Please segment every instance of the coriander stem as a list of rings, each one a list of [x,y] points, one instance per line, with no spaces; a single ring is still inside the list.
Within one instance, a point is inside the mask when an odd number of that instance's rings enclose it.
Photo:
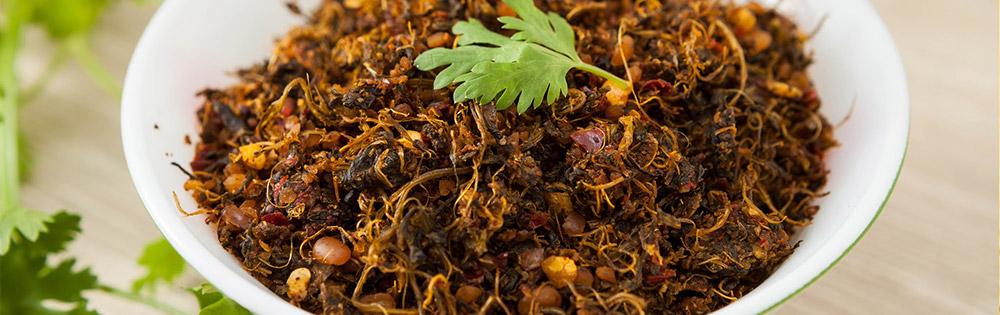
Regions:
[[[584,63],[580,63],[573,67],[578,69],[583,70],[604,78],[614,84],[623,89],[628,89],[631,83],[617,76],[598,67],[588,64]]]
[[[94,54],[89,45],[87,36],[83,35],[78,35],[67,38],[65,44],[74,58],[105,92],[117,98],[121,97],[122,88],[121,83],[116,79],[110,73]]]
[[[166,314],[177,315],[184,315],[188,313],[174,307],[158,300],[131,292],[123,290],[103,284],[99,284],[97,289],[110,295],[114,296],[137,303],[146,305],[159,311]]]
[[[40,76],[26,88],[21,95],[20,105],[25,105],[32,102],[43,90],[66,61],[69,54],[69,50],[67,45],[63,44],[58,46],[57,50],[51,58]]]
[[[0,40],[0,91],[3,95],[0,99],[0,160],[0,177],[0,186],[4,186],[0,190],[0,217],[20,206],[19,194],[20,174],[19,175],[17,138],[18,130],[18,86],[14,67],[18,46],[21,40],[21,27],[25,17],[16,9],[23,9],[16,6],[12,8],[8,7],[7,21],[2,30],[2,36],[4,40]]]

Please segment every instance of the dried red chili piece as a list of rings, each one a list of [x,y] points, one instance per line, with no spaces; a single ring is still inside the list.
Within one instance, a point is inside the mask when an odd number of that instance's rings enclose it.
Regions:
[[[289,225],[289,221],[285,215],[280,212],[272,212],[261,216],[261,220],[268,223],[279,226]]]

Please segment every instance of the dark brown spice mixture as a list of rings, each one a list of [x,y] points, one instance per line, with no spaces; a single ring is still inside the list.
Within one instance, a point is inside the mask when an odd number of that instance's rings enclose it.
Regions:
[[[811,59],[802,46],[807,37],[787,19],[760,5],[735,6],[714,1],[680,0],[615,1],[537,0],[539,8],[565,16],[576,32],[578,52],[584,61],[632,80],[634,93],[603,86],[603,80],[581,71],[570,71],[568,97],[525,114],[495,110],[492,104],[452,103],[450,90],[432,90],[433,73],[416,70],[411,61],[428,48],[453,45],[452,24],[475,17],[499,32],[497,17],[513,11],[493,0],[327,0],[303,25],[293,29],[277,42],[270,60],[239,72],[241,83],[224,89],[205,89],[203,107],[198,111],[202,130],[192,166],[194,177],[184,185],[218,229],[219,240],[259,280],[278,295],[313,313],[532,313],[556,309],[578,314],[629,313],[708,313],[748,293],[794,250],[789,235],[813,218],[826,174],[822,154],[835,144],[830,124],[817,112],[820,102],[805,70]]]

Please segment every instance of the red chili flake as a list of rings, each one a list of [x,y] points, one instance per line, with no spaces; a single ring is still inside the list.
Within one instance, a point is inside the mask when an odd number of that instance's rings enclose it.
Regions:
[[[674,92],[674,88],[672,83],[660,79],[659,79],[645,81],[641,86],[640,91],[646,91],[648,90],[653,91],[657,91],[658,94],[670,94]]]
[[[584,129],[573,132],[570,136],[574,142],[582,147],[586,152],[591,153],[598,150],[604,146],[605,134],[603,130],[599,128],[592,128],[590,129]]]
[[[723,49],[723,46],[717,41],[715,41],[714,39],[710,41],[708,45],[709,49],[717,53],[721,53]]]
[[[471,269],[464,272],[464,278],[469,282],[479,282],[483,279],[484,275],[484,271],[480,268],[479,267],[475,267]]]
[[[686,192],[688,192],[695,188],[697,185],[693,182],[688,182],[683,184],[679,187],[679,191],[683,193]]]
[[[663,259],[662,257],[658,257],[650,256],[649,259],[650,262],[659,266],[663,266],[664,264]]]
[[[671,269],[666,269],[661,274],[651,275],[646,277],[646,283],[649,285],[657,285],[662,283],[672,278],[676,275],[675,271]]]
[[[277,197],[287,178],[287,176],[284,176],[279,179],[278,183],[274,186],[273,191],[273,195],[275,200],[278,200]]]
[[[286,216],[280,212],[273,212],[265,215],[261,217],[261,220],[274,225],[281,226],[289,224],[289,222]]]
[[[203,171],[207,169],[212,165],[216,163],[212,156],[213,151],[199,148],[196,152],[194,159],[190,163],[192,171]]]
[[[657,285],[666,281],[668,278],[663,275],[651,275],[646,277],[646,280],[647,284],[652,285]]]
[[[281,113],[283,117],[287,117],[291,115],[295,110],[296,106],[296,102],[294,99],[290,98],[286,98],[283,105],[281,112]]]
[[[497,255],[497,256],[493,258],[493,263],[495,264],[498,269],[503,270],[506,266],[508,263],[509,256],[509,252],[504,252]]]
[[[808,90],[805,94],[804,100],[808,102],[813,101],[815,101],[817,98],[817,94],[815,90]]]
[[[811,89],[807,91],[806,91],[802,98],[805,103],[807,104],[810,109],[815,109],[818,104],[819,104],[819,100],[818,95],[815,89]]]
[[[547,224],[549,220],[549,214],[542,212],[534,212],[530,214],[528,221],[530,228],[535,229],[539,227],[543,226]]]

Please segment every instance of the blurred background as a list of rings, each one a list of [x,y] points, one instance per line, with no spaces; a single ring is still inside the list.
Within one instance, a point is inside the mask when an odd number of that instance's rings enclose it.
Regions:
[[[863,241],[824,277],[779,309],[776,314],[995,314],[998,310],[998,83],[998,3],[994,0],[872,0],[894,37],[908,74],[912,111],[909,151],[896,190],[886,209]],[[31,175],[22,187],[22,203],[27,207],[49,211],[68,209],[81,214],[83,231],[64,256],[77,256],[80,265],[90,266],[104,283],[126,288],[145,271],[135,263],[147,243],[160,237],[133,188],[121,150],[118,99],[107,92],[79,62],[67,62],[55,72],[40,93],[21,109],[21,123],[34,163]],[[109,77],[121,81],[133,48],[158,4],[123,1],[113,3],[97,22],[89,42],[97,62],[107,65]],[[30,83],[39,78],[60,49],[48,39],[44,30],[28,28],[17,64],[20,80]],[[192,287],[204,281],[190,270],[172,285],[155,292],[158,299],[184,310],[197,310],[195,301],[180,287]],[[87,293],[92,307],[104,314],[159,314],[152,309],[101,293]]]

